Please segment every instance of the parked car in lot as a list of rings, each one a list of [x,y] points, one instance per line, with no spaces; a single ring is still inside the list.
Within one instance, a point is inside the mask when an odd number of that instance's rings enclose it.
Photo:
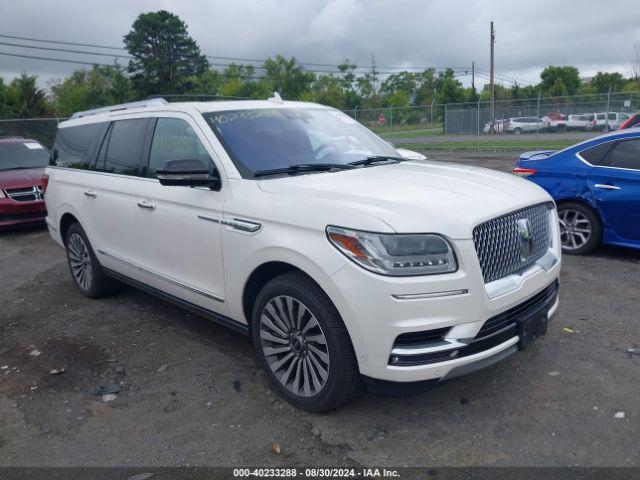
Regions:
[[[66,249],[71,276],[81,293],[94,299],[114,292],[121,280],[252,337],[258,355],[276,389],[292,404],[314,411],[326,411],[347,402],[363,379],[370,388],[421,388],[486,367],[525,347],[544,333],[557,305],[560,246],[557,214],[550,195],[532,183],[502,172],[400,157],[386,142],[340,111],[313,103],[285,102],[277,97],[264,101],[168,103],[161,99],[82,112],[60,125],[45,178],[48,228],[53,239]]]
[[[494,126],[493,133],[503,133],[504,131],[504,124],[506,120],[504,119],[496,119],[495,125]],[[491,129],[491,122],[488,122],[484,124],[483,129],[483,133],[488,134],[490,133]]]
[[[505,120],[504,131],[508,133],[519,134],[525,133],[542,132],[547,130],[549,124],[541,118],[535,117],[516,117]]]
[[[617,112],[610,112],[606,113],[598,113],[594,114],[594,118],[592,122],[592,130],[602,130],[606,132],[618,129],[622,124],[625,121],[629,118],[629,114],[625,113]]]
[[[555,132],[574,131],[589,131],[593,129],[593,115],[587,114],[571,114],[562,117],[562,119],[550,120],[549,125],[549,131]]]
[[[560,151],[527,152],[519,157],[514,173],[523,176],[547,190],[557,203],[559,215],[562,246],[564,252],[574,254],[586,254],[602,243],[634,248],[640,248],[640,129],[632,129],[621,132],[615,132],[592,139]]]
[[[43,173],[49,158],[49,151],[41,144],[35,140],[18,137],[0,138],[0,229],[44,222],[46,216],[45,203],[42,196],[41,182]]]
[[[619,130],[623,130],[631,128],[640,126],[640,113],[635,113],[631,114],[627,120],[626,120],[620,125]]]

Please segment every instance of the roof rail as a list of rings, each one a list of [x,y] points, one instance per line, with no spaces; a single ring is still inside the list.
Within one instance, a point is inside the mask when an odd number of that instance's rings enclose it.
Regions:
[[[165,99],[159,98],[154,98],[147,100],[132,102],[109,106],[82,111],[74,113],[70,118],[73,119],[98,114],[130,109],[133,108],[140,108],[165,105],[168,103]]]
[[[233,100],[251,100],[251,97],[229,96],[220,95],[198,94],[155,94],[147,97],[147,99],[155,99],[159,98],[168,99],[182,99],[187,98],[210,99]]]

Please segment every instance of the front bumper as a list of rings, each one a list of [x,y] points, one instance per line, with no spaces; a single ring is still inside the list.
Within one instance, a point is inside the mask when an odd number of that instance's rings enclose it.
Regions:
[[[509,289],[496,291],[491,284],[485,284],[472,240],[459,240],[453,243],[459,267],[455,273],[422,277],[384,277],[366,272],[355,265],[347,264],[332,276],[332,284],[341,286],[330,291],[330,295],[344,320],[353,342],[361,374],[370,379],[392,382],[418,382],[448,379],[482,368],[505,357],[505,352],[513,353],[518,350],[519,336],[514,329],[492,336],[490,341],[482,338],[485,326],[537,298],[557,282],[560,270],[559,240],[555,239],[553,262],[533,267],[509,283]],[[444,333],[438,338],[441,343],[418,344],[413,352],[406,344],[398,348],[398,339],[405,335],[410,336],[440,330]],[[557,293],[552,293],[537,306],[547,309],[549,319],[554,314],[558,304]],[[402,357],[402,361],[394,361],[394,357]]]
[[[47,214],[46,209],[45,202],[42,200],[22,202],[17,202],[8,198],[0,199],[0,228],[8,228],[16,226],[34,224],[44,222]]]

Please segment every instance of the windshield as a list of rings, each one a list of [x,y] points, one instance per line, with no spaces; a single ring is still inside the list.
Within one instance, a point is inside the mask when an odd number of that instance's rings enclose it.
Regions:
[[[19,143],[0,143],[0,171],[28,168],[40,168],[45,167],[48,163],[49,157],[49,153],[43,146],[36,142],[21,142]]]
[[[295,165],[333,164],[343,165],[373,157],[395,157],[399,155],[387,143],[347,115],[336,110],[307,108],[275,108],[267,109],[240,110],[204,113],[205,118],[230,155],[243,177],[252,179],[255,173],[267,170],[286,168]]]

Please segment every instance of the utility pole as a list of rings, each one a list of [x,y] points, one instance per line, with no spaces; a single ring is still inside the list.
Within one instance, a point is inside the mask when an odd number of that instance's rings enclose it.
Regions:
[[[472,61],[472,70],[471,68],[472,83],[471,81],[472,91],[476,92],[475,91],[475,63],[476,62]]]
[[[491,110],[491,131],[495,132],[495,95],[494,72],[494,55],[495,33],[493,22],[492,20],[490,23],[490,88]]]

